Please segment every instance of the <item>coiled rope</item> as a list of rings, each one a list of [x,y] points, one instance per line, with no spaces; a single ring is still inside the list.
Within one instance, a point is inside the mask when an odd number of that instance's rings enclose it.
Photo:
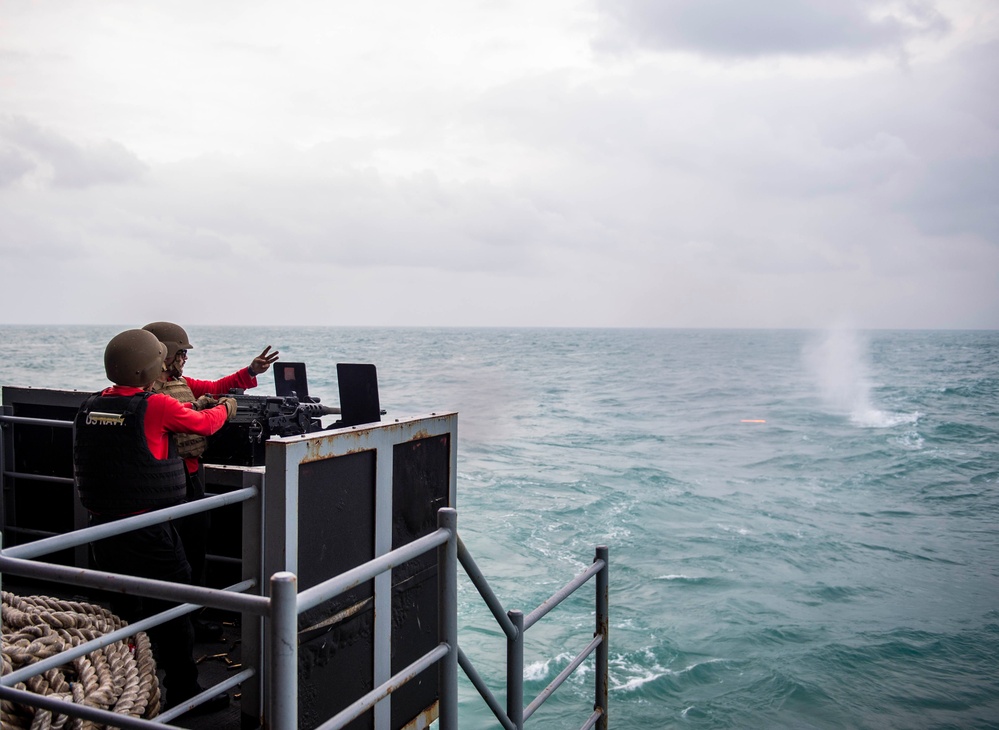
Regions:
[[[17,684],[16,688],[134,717],[153,718],[159,713],[160,692],[150,642],[145,633],[140,632],[124,641],[119,641]],[[126,625],[124,621],[100,606],[40,596],[20,596],[2,592],[2,662],[4,675],[70,648],[102,636]],[[0,703],[0,723],[3,729],[46,730],[50,729],[87,730],[104,726],[49,710],[21,705],[3,699]]]

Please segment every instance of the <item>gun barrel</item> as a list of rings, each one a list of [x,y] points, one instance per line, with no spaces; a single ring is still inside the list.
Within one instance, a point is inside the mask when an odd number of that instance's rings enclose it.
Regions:
[[[337,415],[341,413],[341,409],[339,407],[329,406],[318,403],[302,403],[298,406],[302,409],[302,411],[313,417],[325,415]]]

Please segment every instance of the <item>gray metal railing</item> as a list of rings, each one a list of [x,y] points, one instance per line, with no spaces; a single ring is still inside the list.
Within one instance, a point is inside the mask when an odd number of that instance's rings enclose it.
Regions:
[[[554,693],[589,656],[595,652],[595,670],[594,711],[581,726],[581,730],[595,727],[599,730],[607,730],[609,613],[608,546],[597,546],[593,564],[527,615],[518,610],[505,610],[459,537],[458,542],[458,560],[507,638],[506,705],[505,711],[459,646],[458,659],[460,666],[502,726],[508,730],[523,730],[524,724]],[[524,678],[524,646],[525,632],[594,576],[596,589],[594,637],[541,693],[525,707],[523,694]]]
[[[505,611],[458,536],[456,510],[447,507],[438,511],[438,530],[298,594],[296,575],[280,571],[269,578],[270,597],[243,593],[260,587],[263,577],[251,554],[252,576],[223,590],[207,588],[39,562],[37,558],[124,532],[237,503],[244,503],[244,531],[258,529],[258,545],[263,544],[263,521],[259,488],[248,487],[200,500],[46,538],[0,550],[0,573],[180,602],[178,606],[0,678],[0,698],[122,728],[162,728],[177,717],[220,693],[252,679],[263,681],[256,669],[248,668],[151,720],[142,720],[16,689],[13,685],[97,649],[205,606],[264,618],[266,658],[256,657],[267,685],[260,687],[268,730],[296,730],[298,703],[298,615],[436,548],[438,565],[439,645],[319,726],[318,730],[341,729],[410,680],[437,664],[440,684],[438,711],[440,730],[457,730],[457,677],[459,665],[505,729],[518,730],[590,655],[595,655],[594,711],[580,728],[608,729],[608,547],[597,546],[593,564],[527,615],[517,610]],[[596,578],[595,627],[593,638],[542,692],[524,707],[524,633],[592,578]],[[457,565],[462,566],[507,637],[506,707],[505,711],[457,644]],[[0,472],[3,476],[72,483],[72,479],[16,474],[4,470],[3,434],[0,430]],[[17,417],[1,414],[0,421],[52,426],[72,426],[72,422]]]
[[[85,654],[203,607],[210,607],[263,617],[265,633],[269,635],[268,657],[256,656],[269,684],[262,689],[268,730],[293,730],[297,727],[298,707],[297,657],[298,653],[298,614],[437,548],[438,554],[439,645],[321,725],[322,730],[341,728],[422,672],[437,663],[441,689],[438,707],[440,730],[457,730],[457,514],[451,507],[438,510],[438,530],[298,594],[296,576],[289,572],[278,572],[270,578],[271,597],[241,594],[259,585],[259,566],[253,579],[219,590],[40,562],[36,558],[126,532],[240,502],[260,504],[258,487],[250,487],[62,534],[41,533],[50,536],[4,550],[0,538],[0,577],[7,574],[174,601],[187,602],[0,678],[0,698],[106,724],[127,728],[173,727],[167,723],[214,696],[258,675],[256,669],[247,669],[148,721],[16,689],[16,684]],[[5,467],[4,432],[0,428],[0,482],[13,477],[73,484],[73,479],[8,472]],[[72,421],[16,417],[0,411],[0,425],[17,424],[72,428]],[[246,530],[258,530],[257,544],[263,544],[264,523],[260,509],[250,513],[244,505],[244,551]]]
[[[379,701],[434,664],[439,666],[441,689],[439,724],[440,730],[457,730],[457,513],[448,507],[438,511],[438,530],[298,594],[296,575],[281,571],[270,578],[271,598],[239,593],[253,587],[256,581],[248,581],[220,590],[38,562],[23,556],[35,557],[113,534],[112,526],[122,531],[201,511],[211,500],[215,506],[255,498],[256,487],[147,514],[0,551],[0,575],[9,574],[188,603],[183,604],[0,678],[0,697],[76,717],[127,728],[161,728],[196,705],[257,675],[255,669],[248,669],[212,687],[186,703],[147,721],[14,689],[15,684],[108,644],[205,606],[268,617],[269,663],[266,711],[271,730],[294,730],[297,726],[298,698],[297,666],[298,642],[298,614],[431,550],[438,550],[439,600],[439,635],[443,639],[435,648],[321,725],[321,730],[341,729]]]
[[[222,692],[252,678],[257,673],[253,668],[242,671],[150,721],[92,708],[15,689],[14,685],[140,631],[144,631],[204,606],[266,616],[268,608],[268,598],[241,593],[258,585],[259,577],[243,581],[225,589],[220,590],[41,562],[37,558],[104,538],[223,506],[259,499],[259,491],[255,486],[243,489],[172,507],[162,509],[0,550],[0,577],[6,574],[180,602],[178,606],[0,677],[0,696],[23,704],[34,705],[69,715],[121,727],[165,727],[173,719]]]

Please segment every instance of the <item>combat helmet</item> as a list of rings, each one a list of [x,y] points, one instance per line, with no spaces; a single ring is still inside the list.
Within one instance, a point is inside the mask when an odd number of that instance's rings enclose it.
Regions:
[[[158,340],[166,346],[167,350],[166,359],[173,358],[178,350],[188,350],[193,348],[186,332],[182,327],[174,323],[161,321],[147,324],[142,329],[150,332],[156,336]]]
[[[162,372],[167,349],[152,333],[146,330],[132,329],[120,333],[111,339],[106,347],[104,355],[105,369],[108,379],[119,385],[138,387],[145,387],[156,380]]]

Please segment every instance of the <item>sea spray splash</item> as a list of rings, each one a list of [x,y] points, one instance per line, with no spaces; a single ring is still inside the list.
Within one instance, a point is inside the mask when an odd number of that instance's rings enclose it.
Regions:
[[[836,412],[853,415],[871,410],[869,368],[866,355],[866,344],[857,332],[843,328],[836,328],[825,332],[821,339],[814,339],[805,345],[804,359],[817,383],[821,397],[826,406]]]
[[[898,414],[888,413],[875,407],[872,401],[872,385],[868,355],[869,342],[867,336],[845,327],[838,327],[827,331],[819,338],[813,339],[804,348],[803,357],[818,386],[820,395],[826,407],[836,414],[848,415],[851,421],[859,426],[879,428],[914,422],[919,414]]]

